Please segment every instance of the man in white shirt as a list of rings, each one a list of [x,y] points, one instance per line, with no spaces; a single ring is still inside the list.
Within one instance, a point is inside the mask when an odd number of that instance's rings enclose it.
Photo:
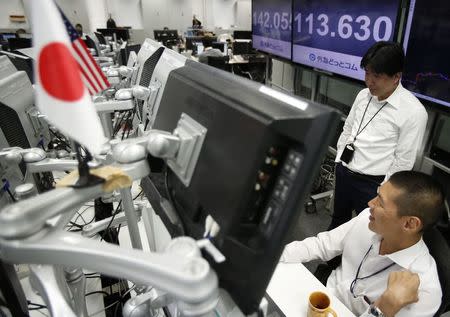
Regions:
[[[392,175],[390,179],[379,188],[378,195],[368,203],[369,207],[348,222],[330,231],[320,233],[315,237],[311,237],[301,241],[294,241],[286,246],[280,261],[285,262],[307,262],[315,259],[328,260],[342,253],[342,264],[328,277],[327,286],[354,314],[365,316],[432,317],[440,306],[442,294],[435,262],[422,238],[423,231],[434,224],[442,214],[444,207],[444,197],[441,186],[429,176],[422,173],[410,171],[402,171]],[[410,293],[409,299],[392,299],[392,288],[402,287],[403,281],[391,281],[391,274],[408,274],[404,272],[410,272],[421,280],[417,292],[414,288],[402,290]],[[402,297],[402,291],[397,291],[397,296]],[[406,280],[412,279],[406,276]]]
[[[404,60],[403,48],[398,43],[388,42],[378,42],[369,49],[361,61],[361,67],[365,69],[365,81],[368,88],[363,89],[357,96],[345,123],[337,144],[335,192],[334,197],[334,212],[329,231],[351,219],[353,209],[359,214],[366,206],[367,202],[376,195],[376,190],[380,183],[388,179],[394,172],[412,169],[424,135],[428,116],[426,110],[417,98],[402,86],[400,82]]]

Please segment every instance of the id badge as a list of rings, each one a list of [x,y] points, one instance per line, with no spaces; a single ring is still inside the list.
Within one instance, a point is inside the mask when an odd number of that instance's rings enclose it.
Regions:
[[[346,145],[340,159],[342,160],[340,161],[347,163],[345,164],[349,164],[351,161],[354,155],[354,150],[355,152],[354,145],[351,143]]]

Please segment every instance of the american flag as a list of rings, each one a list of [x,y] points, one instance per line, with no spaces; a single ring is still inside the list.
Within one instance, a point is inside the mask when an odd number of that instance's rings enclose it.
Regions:
[[[67,31],[69,35],[73,50],[72,53],[74,57],[78,64],[82,74],[82,79],[88,90],[91,95],[94,95],[110,87],[110,84],[98,65],[93,58],[89,50],[84,42],[80,37],[75,28],[74,28],[60,8],[59,10],[60,12]]]

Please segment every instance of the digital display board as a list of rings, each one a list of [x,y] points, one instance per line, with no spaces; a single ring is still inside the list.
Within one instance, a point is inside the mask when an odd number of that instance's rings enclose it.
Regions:
[[[379,41],[393,41],[399,6],[399,0],[294,0],[292,25],[293,29],[293,41],[292,60],[295,62],[338,74],[361,80],[364,80],[364,70],[360,69],[360,60],[370,46]]]
[[[450,53],[450,0],[411,0],[411,4],[405,31],[404,49],[406,53],[405,67],[402,78],[403,85],[419,97],[445,106],[450,108],[450,60],[448,57]]]
[[[252,0],[252,37],[253,47],[258,50],[279,56],[287,59],[291,59],[292,43],[292,4],[291,0]]]

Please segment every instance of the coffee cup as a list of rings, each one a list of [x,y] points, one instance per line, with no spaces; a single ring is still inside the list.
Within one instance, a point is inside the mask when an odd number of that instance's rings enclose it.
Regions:
[[[332,316],[337,317],[336,313],[330,306],[331,301],[328,295],[319,291],[317,291],[310,294],[309,298],[308,309],[307,317],[327,317],[331,314]]]

